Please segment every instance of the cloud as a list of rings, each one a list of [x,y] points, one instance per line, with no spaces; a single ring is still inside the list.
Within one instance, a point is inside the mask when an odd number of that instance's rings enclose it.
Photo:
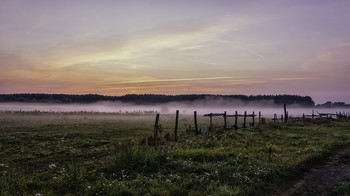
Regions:
[[[89,43],[79,44],[79,38],[75,41],[70,39],[59,44],[51,48],[49,53],[43,57],[47,64],[63,67],[78,64],[93,62],[124,60],[130,60],[146,56],[164,55],[164,52],[171,51],[171,53],[186,54],[190,51],[198,51],[203,52],[208,47],[207,42],[214,41],[220,38],[220,36],[238,29],[234,24],[232,24],[225,20],[215,24],[209,24],[206,26],[199,26],[198,28],[184,29],[177,30],[176,32],[155,32],[149,35],[135,35],[124,40],[116,38],[109,38],[105,41],[101,40],[93,40]],[[67,43],[71,47],[66,47]]]
[[[256,51],[246,47],[242,46],[237,46],[237,48],[243,51],[245,51],[255,56],[262,58],[264,57],[264,55]]]
[[[160,79],[153,79],[149,80],[133,81],[121,82],[119,83],[124,83],[133,84],[137,83],[154,82],[168,82],[185,81],[193,81],[210,80],[226,79],[230,79],[233,77],[206,77],[204,78],[176,78]]]
[[[283,77],[281,78],[273,78],[273,80],[282,80],[287,81],[302,80],[313,80],[317,78],[307,77]]]
[[[334,45],[319,52],[315,57],[315,58],[303,64],[304,71],[316,74],[323,76],[336,77],[348,77],[348,73],[350,73],[350,68],[349,64],[350,60],[350,42],[343,42]]]

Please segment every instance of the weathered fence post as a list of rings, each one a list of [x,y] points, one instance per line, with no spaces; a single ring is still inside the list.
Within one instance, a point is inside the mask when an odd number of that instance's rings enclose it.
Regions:
[[[244,119],[243,128],[246,128],[246,115],[247,117],[246,112],[245,110],[244,115]]]
[[[314,119],[314,110],[312,110],[312,119]]]
[[[197,117],[197,111],[194,111],[194,119],[195,129],[195,133],[197,137],[198,135],[198,130]]]
[[[255,124],[255,112],[253,110],[252,117],[253,115],[252,120],[252,125],[254,128]]]
[[[238,116],[238,112],[236,110],[235,112],[235,128],[237,131],[238,127],[238,123],[237,125],[238,122],[238,118],[237,120]]]
[[[227,124],[226,111],[224,113],[224,130],[228,129],[227,128]]]
[[[286,104],[284,104],[284,122],[287,123],[288,117],[288,113],[286,108]]]
[[[273,117],[274,124],[276,122],[277,118],[277,114],[274,114],[274,119]]]
[[[210,129],[211,131],[213,127],[212,118],[213,114],[211,112],[210,115]]]
[[[261,111],[259,111],[259,127],[261,123]]]
[[[282,124],[284,122],[283,115],[284,114],[281,114],[281,118]]]
[[[175,134],[175,141],[178,141],[177,135],[178,127],[178,122],[179,110],[176,110],[176,114],[175,127],[174,136]]]
[[[156,118],[154,128],[154,142],[156,140],[158,132],[158,128],[159,128],[158,124],[159,120],[159,114],[156,114]]]

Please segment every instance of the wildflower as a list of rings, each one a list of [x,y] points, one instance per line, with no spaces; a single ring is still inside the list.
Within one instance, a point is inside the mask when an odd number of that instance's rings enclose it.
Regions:
[[[53,168],[56,167],[56,164],[54,163],[50,164],[49,163],[49,168]]]

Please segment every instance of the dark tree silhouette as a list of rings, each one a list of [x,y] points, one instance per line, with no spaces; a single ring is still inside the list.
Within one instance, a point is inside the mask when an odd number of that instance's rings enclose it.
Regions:
[[[313,107],[315,104],[311,97],[307,96],[291,95],[259,95],[255,96],[237,95],[223,95],[201,94],[173,95],[149,94],[130,94],[122,96],[106,96],[94,94],[79,95],[65,94],[0,94],[0,102],[34,102],[57,103],[92,103],[100,101],[118,101],[127,103],[140,104],[150,104],[148,105],[175,102],[193,101],[204,100],[211,100],[213,101],[223,99],[228,102],[236,100],[240,100],[244,105],[262,102],[272,102],[273,104],[280,105],[286,104],[289,105],[296,104],[300,105],[304,107]],[[343,105],[342,102],[338,102],[333,105]]]

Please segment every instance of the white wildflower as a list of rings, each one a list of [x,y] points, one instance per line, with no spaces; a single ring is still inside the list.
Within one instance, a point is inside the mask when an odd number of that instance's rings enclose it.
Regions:
[[[54,163],[50,164],[49,163],[49,168],[53,168],[56,167],[56,164]]]

